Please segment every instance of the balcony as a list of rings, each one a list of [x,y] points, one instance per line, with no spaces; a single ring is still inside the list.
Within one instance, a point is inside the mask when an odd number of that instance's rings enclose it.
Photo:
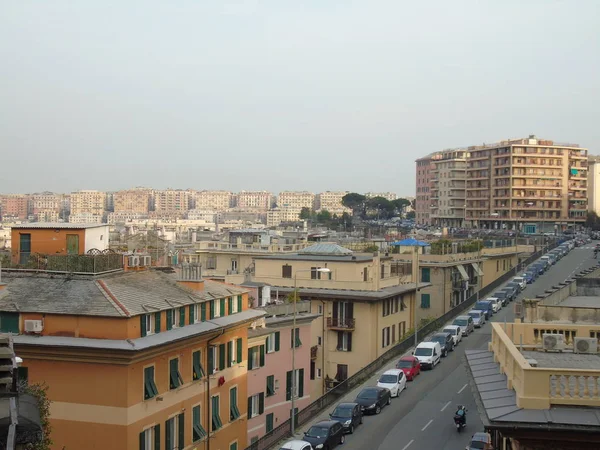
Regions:
[[[311,350],[311,360],[315,360],[317,359],[318,349],[318,345],[313,345],[315,346],[312,346],[310,350]]]
[[[355,318],[335,317],[327,317],[327,328],[332,330],[353,331],[355,328]]]

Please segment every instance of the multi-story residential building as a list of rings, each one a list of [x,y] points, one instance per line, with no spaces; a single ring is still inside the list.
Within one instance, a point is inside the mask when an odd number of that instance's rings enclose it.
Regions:
[[[381,197],[386,199],[390,201],[396,200],[398,198],[396,193],[388,192],[367,192],[365,195],[366,198],[370,198]]]
[[[316,347],[311,347],[311,322],[319,316],[310,313],[310,301],[297,304],[296,328],[293,327],[292,304],[287,304],[263,307],[267,315],[263,325],[248,329],[248,442],[251,444],[283,423],[291,417],[292,396],[294,396],[296,413],[311,403],[310,379],[315,377],[313,357],[316,357]],[[295,369],[292,368],[292,351],[294,347]],[[295,383],[291,382],[295,377]]]
[[[103,223],[103,217],[89,212],[73,214],[69,215],[69,222],[76,224],[99,223]]]
[[[30,196],[29,200],[30,204],[29,209],[30,214],[35,216],[42,212],[55,211],[59,215],[61,208],[61,195],[50,192],[45,192],[41,193],[35,193]]]
[[[590,155],[588,159],[588,178],[587,183],[588,205],[588,211],[600,214],[600,156],[594,156]]]
[[[315,201],[315,209],[318,211],[327,210],[332,214],[336,214],[340,215],[345,212],[351,215],[352,210],[343,206],[342,201],[343,197],[350,192],[344,191],[327,191],[317,194]]]
[[[429,194],[430,200],[430,220],[433,225],[448,227],[462,227],[464,223],[466,203],[466,171],[467,167],[466,158],[466,151],[462,150],[446,150],[436,155],[436,158],[432,158],[433,169],[431,171],[430,190]]]
[[[90,220],[93,222],[102,222],[106,208],[106,193],[94,190],[80,190],[82,191],[72,192],[70,198],[70,216],[69,221],[74,220],[78,222],[81,220]],[[95,218],[90,218],[92,216]]]
[[[21,357],[30,383],[45,383],[49,389],[52,449],[96,447],[118,450],[195,449],[216,449],[239,450],[247,447],[247,379],[248,329],[252,322],[262,318],[265,312],[248,309],[247,294],[239,288],[201,279],[199,267],[184,267],[178,280],[165,273],[127,266],[131,272],[108,275],[80,274],[76,276],[54,273],[53,277],[34,275],[23,277],[4,274],[0,294],[0,330],[14,333],[15,352]]]
[[[188,211],[187,216],[187,220],[194,220],[203,221],[211,223],[216,223],[217,219],[222,215],[218,211],[214,210],[193,209]]]
[[[300,218],[301,209],[289,207],[276,207],[278,208],[273,208],[267,211],[266,222],[266,227],[278,227],[281,223],[290,222],[297,222]]]
[[[194,209],[201,210],[224,211],[233,206],[233,194],[228,191],[215,191],[206,190],[193,193],[194,205]]]
[[[36,213],[33,217],[36,222],[58,222],[60,218],[59,213],[58,211],[54,210],[41,210]]]
[[[116,224],[147,220],[150,216],[147,214],[128,211],[120,211],[108,213],[107,218],[107,223],[112,225]]]
[[[293,294],[296,285],[300,298],[311,302],[311,311],[321,317],[312,322],[311,345],[317,347],[311,379],[311,395],[318,397],[323,393],[327,382],[344,380],[391,348],[413,325],[416,285],[404,280],[410,280],[410,267],[393,261],[392,257],[377,254],[361,255],[334,244],[319,243],[292,254],[276,254],[254,257],[254,268],[253,281],[269,285],[272,296],[284,297]],[[430,283],[420,283],[421,288],[427,287]],[[321,373],[321,379],[316,378]]]
[[[175,213],[182,214],[187,211],[188,211],[190,202],[190,191],[186,190],[181,190],[167,189],[165,190],[160,190],[154,191],[154,208],[156,213]]]
[[[114,204],[114,212],[120,213],[125,212],[144,214],[147,215],[150,207],[151,193],[151,189],[141,188],[118,191],[113,194]]]
[[[240,191],[237,196],[237,207],[241,209],[245,209],[256,210],[264,212],[271,208],[273,201],[273,197],[272,193],[265,191]]]
[[[106,210],[110,212],[114,212],[114,196],[115,192],[109,191],[110,192],[106,192]]]
[[[433,161],[437,153],[433,153],[416,160],[416,185],[415,208],[415,220],[417,224],[427,225],[431,225],[431,203],[430,198],[431,194],[432,178],[434,166]]]
[[[311,210],[315,209],[315,194],[310,192],[304,191],[285,191],[280,193],[277,199],[277,206],[280,208],[285,208],[301,210],[303,208],[307,208]]]
[[[8,194],[0,196],[0,216],[3,220],[12,219],[24,220],[28,218],[29,209],[28,206],[28,196],[21,194]]]

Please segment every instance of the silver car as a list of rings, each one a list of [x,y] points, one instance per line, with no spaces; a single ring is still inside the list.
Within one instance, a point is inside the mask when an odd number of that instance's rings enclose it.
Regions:
[[[474,331],[474,322],[471,316],[467,315],[462,315],[464,316],[459,316],[454,319],[452,325],[456,325],[461,327],[461,331],[463,336],[467,336]]]
[[[470,310],[468,314],[473,320],[475,329],[476,328],[481,328],[485,323],[485,312],[480,310]]]

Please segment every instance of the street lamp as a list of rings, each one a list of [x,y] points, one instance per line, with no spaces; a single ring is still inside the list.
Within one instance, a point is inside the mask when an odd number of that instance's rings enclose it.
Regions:
[[[291,431],[292,437],[295,433],[295,422],[296,418],[295,409],[296,376],[295,367],[295,347],[296,349],[295,335],[293,335],[292,340],[293,344],[292,349],[292,373],[291,396]],[[294,277],[293,307],[293,324],[292,333],[296,333],[296,328],[297,310],[296,306],[297,298],[297,274],[303,272],[331,273],[331,269],[327,268],[317,268],[315,269],[304,269],[296,270]]]

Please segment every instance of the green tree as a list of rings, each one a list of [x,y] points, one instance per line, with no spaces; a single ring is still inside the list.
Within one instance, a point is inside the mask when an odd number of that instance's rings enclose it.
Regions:
[[[415,211],[411,211],[407,213],[406,216],[407,219],[415,219],[416,215]]]
[[[21,388],[23,393],[29,394],[37,400],[43,434],[40,440],[23,448],[32,450],[50,450],[53,443],[50,437],[51,432],[50,417],[50,401],[47,396],[48,386],[45,384],[26,384]]]
[[[313,214],[311,209],[307,207],[303,207],[301,210],[299,217],[302,220],[309,220],[312,218],[312,214]]]
[[[386,219],[394,215],[395,205],[390,201],[383,197],[375,197],[367,200],[366,203],[367,209],[372,215],[382,219]]]
[[[586,227],[590,228],[595,231],[596,231],[600,230],[600,217],[598,216],[596,212],[592,211],[588,212],[586,220]]]
[[[342,199],[342,205],[348,208],[352,209],[354,216],[364,216],[365,212],[365,208],[366,196],[356,193],[350,193],[345,195]]]
[[[391,202],[395,209],[397,214],[401,217],[403,213],[405,208],[411,204],[412,203],[408,200],[404,198],[398,198],[398,199],[391,201]]]

